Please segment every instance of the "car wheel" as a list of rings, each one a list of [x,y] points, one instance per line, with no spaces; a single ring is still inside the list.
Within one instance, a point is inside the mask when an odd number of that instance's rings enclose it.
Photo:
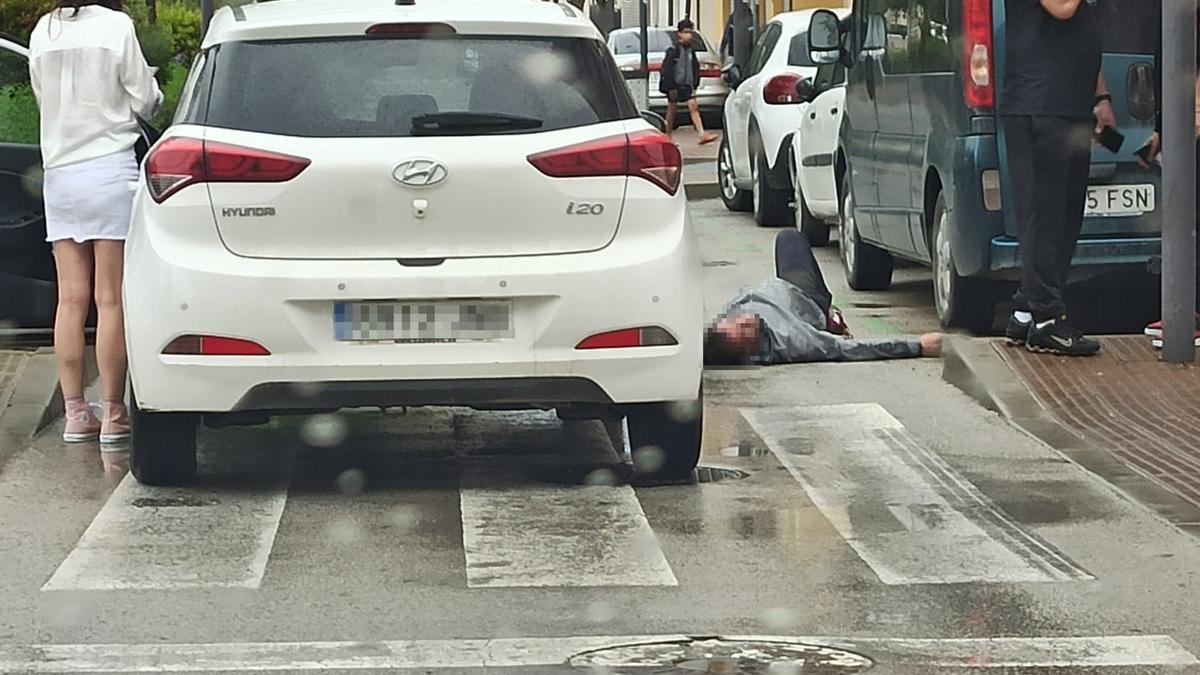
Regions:
[[[132,402],[130,407],[132,434],[130,441],[130,468],[135,478],[144,485],[157,486],[179,486],[191,482],[197,472],[196,444],[197,416],[183,413],[153,413],[140,410],[137,405],[135,396],[131,396]]]
[[[985,280],[976,279],[959,276],[953,257],[950,235],[952,228],[949,212],[946,208],[944,196],[939,194],[933,212],[933,258],[935,305],[940,322],[945,328],[962,328],[981,333],[990,332],[994,318],[996,301],[992,285]]]
[[[803,194],[803,190],[797,179],[795,193],[795,217],[799,231],[805,235],[812,247],[820,247],[828,245],[830,241],[830,225],[816,217],[810,212]]]
[[[685,480],[691,477],[699,461],[701,450],[703,422],[703,395],[692,401],[642,404],[631,405],[627,410],[626,417],[633,462],[639,477],[652,482],[668,482]]]
[[[749,211],[751,207],[751,196],[747,191],[737,188],[732,151],[726,134],[722,139],[719,148],[717,167],[718,183],[722,200],[728,210],[735,211]]]
[[[842,182],[841,202],[840,253],[848,285],[855,290],[885,290],[890,287],[894,266],[894,261],[891,255],[882,249],[863,242],[858,231],[853,197],[847,173]]]
[[[770,187],[768,178],[770,169],[762,152],[756,152],[752,164],[752,181],[753,185],[752,196],[753,212],[757,224],[761,226],[789,226],[794,224],[794,213],[789,202],[790,196],[787,191],[774,189]]]

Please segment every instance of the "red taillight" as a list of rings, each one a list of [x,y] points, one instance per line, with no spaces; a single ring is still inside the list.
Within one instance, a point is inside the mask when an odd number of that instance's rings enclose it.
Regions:
[[[664,134],[650,130],[574,145],[529,156],[528,161],[544,175],[559,178],[596,177],[605,176],[626,176],[643,178],[657,185],[669,194],[676,195],[682,178],[682,160],[679,148]]]
[[[421,38],[447,37],[456,35],[456,30],[450,25],[439,23],[386,23],[373,25],[366,30],[366,35],[380,37]]]
[[[613,331],[590,336],[579,343],[575,349],[582,350],[607,349],[658,346],[670,346],[678,344],[677,340],[667,331],[660,327],[646,327]]]
[[[151,197],[160,204],[173,194],[192,184],[223,182],[261,183],[286,182],[296,177],[310,165],[310,160],[284,154],[182,137],[173,137],[159,142],[148,156],[146,162],[147,182]]]
[[[963,0],[964,62],[965,66],[964,85],[964,96],[967,106],[976,109],[992,109],[995,104],[995,87],[993,61],[993,30],[991,6],[991,0]]]
[[[270,352],[263,346],[253,341],[234,338],[213,336],[185,335],[175,339],[163,349],[163,354],[174,355],[236,356],[269,356]]]
[[[764,87],[763,96],[766,103],[771,104],[783,104],[800,103],[796,88],[803,76],[792,73],[784,73],[771,78]]]
[[[712,63],[702,63],[701,65],[700,74],[702,78],[721,78],[721,68],[720,64]]]
[[[620,67],[620,71],[625,74],[639,74],[642,72],[640,63],[635,63]],[[648,72],[660,72],[662,68],[661,63],[648,63]]]

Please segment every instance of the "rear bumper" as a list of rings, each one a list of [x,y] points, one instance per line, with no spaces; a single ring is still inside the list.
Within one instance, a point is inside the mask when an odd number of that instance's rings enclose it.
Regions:
[[[1073,267],[1146,267],[1156,258],[1161,257],[1162,243],[1160,237],[1092,239],[1083,239],[1079,241],[1073,261]],[[1018,241],[1004,235],[991,240],[991,271],[999,272],[1021,268]]]

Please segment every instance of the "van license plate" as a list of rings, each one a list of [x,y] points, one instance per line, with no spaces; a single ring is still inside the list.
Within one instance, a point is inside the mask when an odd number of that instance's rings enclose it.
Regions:
[[[1089,186],[1084,214],[1088,217],[1123,217],[1138,216],[1156,211],[1156,201],[1155,186],[1151,184],[1138,184],[1134,185]]]
[[[371,302],[337,303],[333,306],[335,337],[339,341],[405,342],[409,343],[428,342],[492,341],[513,338],[512,306],[510,301],[429,301],[425,302]]]

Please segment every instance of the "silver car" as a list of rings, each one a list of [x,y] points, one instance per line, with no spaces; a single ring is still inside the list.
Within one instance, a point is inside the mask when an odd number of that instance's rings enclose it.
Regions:
[[[701,67],[701,83],[695,94],[700,109],[706,120],[719,120],[729,91],[728,85],[722,77],[720,56],[700,33],[695,32],[694,42]],[[667,109],[667,96],[659,91],[660,70],[666,50],[675,42],[676,32],[675,28],[651,27],[648,31],[648,47],[650,102],[651,109],[661,113]],[[628,80],[640,76],[640,28],[625,28],[612,31],[608,38],[608,46],[620,69]],[[686,106],[681,106],[680,114],[686,115]]]

